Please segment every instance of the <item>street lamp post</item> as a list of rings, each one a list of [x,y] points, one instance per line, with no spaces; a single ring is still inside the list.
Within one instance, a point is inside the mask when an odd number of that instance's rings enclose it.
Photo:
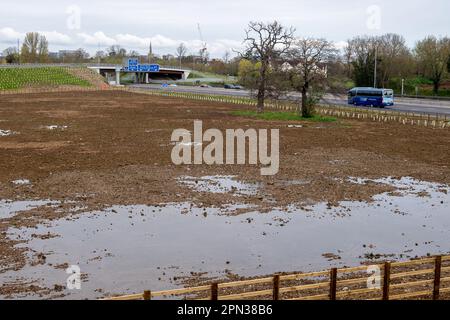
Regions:
[[[375,59],[374,76],[374,88],[377,88],[377,68],[378,60],[377,62],[378,58],[378,46],[376,46],[375,51]]]
[[[20,61],[21,63],[20,58],[20,41],[21,40],[17,39],[17,51],[18,49],[17,53],[18,61],[17,61],[20,66]]]

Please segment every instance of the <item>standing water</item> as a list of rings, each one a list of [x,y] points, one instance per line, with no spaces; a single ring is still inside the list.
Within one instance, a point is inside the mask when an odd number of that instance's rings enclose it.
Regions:
[[[169,204],[158,206],[114,206],[103,211],[86,213],[41,225],[36,229],[22,229],[10,228],[8,234],[10,238],[28,239],[26,246],[46,256],[46,263],[35,266],[27,266],[21,270],[0,274],[0,281],[4,283],[13,282],[20,278],[35,280],[41,286],[52,288],[56,285],[65,286],[67,275],[61,265],[78,265],[84,275],[81,290],[62,290],[70,298],[96,298],[111,294],[124,294],[181,287],[183,278],[200,273],[207,277],[223,279],[229,273],[245,276],[255,276],[283,272],[322,270],[334,266],[338,267],[359,265],[362,261],[382,259],[404,259],[431,254],[446,253],[450,251],[450,214],[448,207],[450,202],[449,187],[405,178],[397,180],[387,178],[375,181],[394,185],[399,192],[376,195],[371,203],[344,201],[336,208],[323,203],[305,207],[293,205],[287,208],[275,209],[268,213],[252,212],[240,215],[231,214],[240,206],[231,206],[223,208],[200,208],[187,203]],[[59,238],[42,239],[31,234],[59,234]],[[368,180],[352,179],[353,183],[364,183]]]

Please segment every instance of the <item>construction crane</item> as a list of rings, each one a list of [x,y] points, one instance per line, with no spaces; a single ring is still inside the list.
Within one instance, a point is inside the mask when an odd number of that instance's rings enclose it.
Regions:
[[[198,30],[200,38],[202,45],[202,46],[199,52],[200,54],[200,58],[203,64],[205,58],[205,54],[207,51],[207,44],[204,40],[201,28],[200,23],[198,23]]]

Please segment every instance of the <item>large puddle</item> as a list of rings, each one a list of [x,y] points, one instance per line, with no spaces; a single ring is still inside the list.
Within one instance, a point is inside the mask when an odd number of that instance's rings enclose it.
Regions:
[[[0,219],[5,219],[10,218],[20,212],[29,210],[44,206],[53,206],[60,203],[56,201],[44,200],[38,200],[18,201],[4,200],[0,200]],[[25,180],[17,180],[12,183],[19,184],[26,184],[21,182]],[[21,183],[14,183],[18,181]]]
[[[256,195],[258,192],[259,184],[255,183],[245,183],[237,180],[235,176],[205,176],[198,178],[189,176],[185,176],[178,179],[179,183],[188,187],[198,192],[223,193],[232,193],[237,196],[242,195]]]
[[[408,177],[400,180],[382,179],[375,182],[396,185],[400,192],[377,195],[371,203],[345,201],[335,208],[323,203],[302,208],[295,206],[266,213],[252,212],[238,216],[226,214],[239,207],[211,208],[199,208],[186,203],[152,207],[140,205],[132,206],[115,206],[101,212],[87,213],[42,225],[35,229],[9,229],[8,233],[11,238],[29,239],[28,247],[46,256],[45,263],[34,266],[28,266],[19,271],[0,274],[0,282],[13,282],[19,278],[36,280],[37,284],[52,288],[56,285],[65,286],[67,275],[63,266],[78,265],[84,275],[81,290],[62,290],[70,298],[95,298],[110,294],[136,293],[145,290],[160,290],[180,287],[182,278],[201,273],[208,277],[224,278],[228,272],[242,276],[254,276],[283,272],[322,270],[334,266],[348,266],[359,265],[362,261],[382,259],[406,259],[429,254],[446,253],[450,252],[450,188],[436,184],[419,182]],[[44,239],[32,235],[49,233],[61,236]],[[354,179],[355,184],[367,181]]]

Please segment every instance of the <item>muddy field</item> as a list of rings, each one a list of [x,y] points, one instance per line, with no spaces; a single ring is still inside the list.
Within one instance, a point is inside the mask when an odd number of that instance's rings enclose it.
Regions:
[[[450,131],[401,125],[348,120],[327,123],[309,122],[262,121],[232,116],[230,112],[243,106],[158,97],[122,92],[61,93],[0,96],[0,296],[4,298],[94,298],[142,291],[174,288],[200,280],[233,278],[284,272],[319,270],[332,266],[356,265],[367,260],[400,259],[450,252],[450,187]],[[203,129],[280,128],[280,172],[274,177],[262,177],[258,165],[210,166],[204,165],[174,166],[170,158],[173,145],[170,140],[173,129],[182,128],[192,130],[195,119],[203,120]],[[83,289],[72,291],[65,289],[67,275],[65,269],[71,265],[79,265],[82,271]]]

